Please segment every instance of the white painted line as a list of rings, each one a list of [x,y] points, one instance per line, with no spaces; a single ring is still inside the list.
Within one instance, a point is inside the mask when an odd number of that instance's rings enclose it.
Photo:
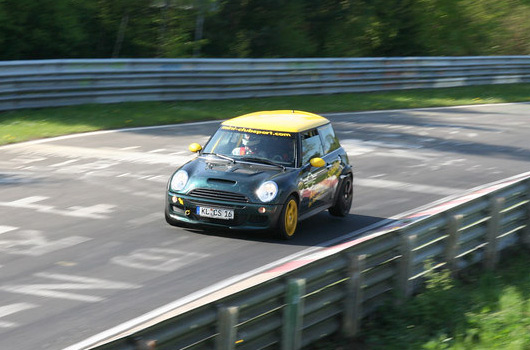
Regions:
[[[70,158],[103,159],[107,160],[122,161],[145,164],[170,164],[168,165],[182,164],[196,156],[190,153],[185,156],[180,156],[155,153],[139,152],[118,150],[106,149],[96,149],[85,147],[65,146],[48,144],[44,145],[42,144],[36,145],[30,144],[26,144],[20,146],[19,151],[34,154]]]
[[[87,207],[77,206],[71,207],[66,210],[57,209],[53,206],[38,204],[35,203],[48,199],[50,197],[36,196],[32,196],[9,202],[0,202],[0,206],[14,208],[30,209],[39,212],[59,215],[73,217],[80,217],[98,219],[106,219],[109,217],[104,214],[110,214],[116,206],[112,204],[97,204]]]
[[[16,227],[0,225],[0,234],[1,234],[12,231],[18,229],[18,227]]]
[[[84,207],[78,206],[69,208],[71,211],[66,215],[75,217],[96,218],[106,218],[105,214],[111,214],[116,206],[112,204],[97,204],[92,206]]]
[[[70,236],[56,240],[52,240],[43,232],[35,230],[22,230],[17,233],[16,237],[11,237],[7,239],[0,239],[0,252],[10,254],[32,256],[37,257],[62,249],[83,243],[91,240],[91,238],[79,236]]]
[[[128,221],[128,223],[134,226],[139,226],[143,225],[160,220],[163,220],[163,216],[161,212],[156,212],[144,216],[135,218]]]
[[[31,309],[36,307],[38,306],[33,304],[27,303],[14,303],[16,304],[12,304],[0,307],[0,319],[7,316],[26,310]],[[11,322],[4,321],[0,321],[0,328],[10,328],[18,326],[18,324]]]
[[[36,209],[38,208],[43,210],[47,210],[52,208],[54,207],[49,206],[45,206],[36,204],[34,203],[40,202],[49,198],[50,197],[42,196],[31,196],[29,197],[28,197],[17,200],[10,202],[0,202],[0,205],[11,206],[11,207],[20,208]]]
[[[443,195],[450,195],[463,192],[466,189],[453,188],[437,186],[416,184],[407,183],[403,182],[379,179],[361,179],[357,178],[353,181],[355,186],[375,188],[409,192],[422,193],[434,194]]]
[[[0,287],[0,290],[18,294],[22,294],[53,298],[72,300],[87,302],[98,302],[106,299],[104,297],[68,292],[64,291],[77,290],[89,290],[93,289],[102,290],[126,290],[139,288],[142,286],[133,284],[102,279],[91,278],[71,275],[46,273],[36,273],[35,276],[48,279],[63,281],[68,283],[29,284],[11,285],[4,285]]]
[[[448,109],[467,109],[484,107],[497,106],[505,106],[525,104],[530,104],[530,102],[517,102],[513,103],[499,103],[487,104],[465,105],[456,106],[434,107],[413,108],[407,109],[378,110],[367,111],[349,112],[325,113],[321,115],[325,116],[343,116],[365,114],[369,114],[390,113],[408,111],[434,111]]]
[[[189,264],[194,263],[211,255],[183,251],[170,248],[144,248],[136,250],[125,256],[117,256],[111,259],[111,262],[118,265],[136,269],[148,270],[162,272],[168,272],[175,271]]]
[[[80,160],[78,159],[73,159],[71,160],[70,160],[54,164],[50,165],[50,167],[60,167],[76,162]]]
[[[23,157],[18,157],[13,159],[12,161],[18,163],[20,163],[26,165],[30,163],[38,162],[46,160],[48,158],[39,157],[35,157],[33,158],[30,156],[26,158],[27,157],[21,156]]]

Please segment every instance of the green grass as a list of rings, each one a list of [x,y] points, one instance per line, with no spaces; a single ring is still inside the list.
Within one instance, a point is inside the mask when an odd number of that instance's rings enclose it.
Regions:
[[[0,113],[0,145],[34,139],[98,130],[153,125],[171,124],[192,121],[224,119],[259,110],[284,109],[296,109],[318,113],[413,108],[423,107],[530,101],[530,84],[512,84],[436,89],[327,95],[299,96],[209,101],[153,102],[84,105],[68,107],[18,110]]]
[[[519,250],[505,257],[502,261],[498,270],[491,272],[477,270],[469,272],[463,279],[454,280],[444,271],[432,274],[424,291],[400,306],[389,306],[384,308],[375,316],[363,325],[359,338],[355,342],[342,339],[325,340],[314,346],[312,350],[401,350],[405,349],[418,350],[473,350],[477,349],[490,350],[530,350],[530,251]]]

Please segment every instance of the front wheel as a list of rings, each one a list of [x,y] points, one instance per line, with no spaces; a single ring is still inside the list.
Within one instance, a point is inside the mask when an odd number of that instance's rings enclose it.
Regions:
[[[291,239],[294,235],[297,227],[298,219],[298,203],[292,194],[287,200],[284,205],[279,219],[278,230],[278,234],[279,238],[284,239]]]
[[[338,190],[336,202],[333,206],[329,208],[329,213],[334,216],[344,217],[349,213],[352,204],[353,190],[352,178],[350,176],[346,176],[343,180]]]

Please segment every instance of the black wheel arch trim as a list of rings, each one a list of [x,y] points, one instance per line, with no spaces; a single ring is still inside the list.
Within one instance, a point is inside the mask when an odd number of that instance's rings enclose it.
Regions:
[[[348,177],[350,177],[352,182],[352,186],[353,186],[353,182],[354,176],[352,171],[351,170],[352,167],[350,165],[347,170],[346,167],[344,172],[339,176],[339,182],[337,185],[337,189],[335,192],[332,204],[334,205],[336,204],[339,197],[340,196],[339,191],[345,178]]]

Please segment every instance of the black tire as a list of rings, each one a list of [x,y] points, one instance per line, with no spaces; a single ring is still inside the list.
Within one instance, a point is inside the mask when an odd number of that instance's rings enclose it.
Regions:
[[[296,231],[298,223],[298,203],[294,195],[290,195],[283,206],[279,219],[278,226],[277,236],[280,238],[285,240],[292,239]]]
[[[352,179],[349,175],[342,180],[338,191],[335,204],[329,208],[329,213],[334,216],[342,217],[346,216],[349,212],[351,208],[352,204],[353,190],[353,184]]]

